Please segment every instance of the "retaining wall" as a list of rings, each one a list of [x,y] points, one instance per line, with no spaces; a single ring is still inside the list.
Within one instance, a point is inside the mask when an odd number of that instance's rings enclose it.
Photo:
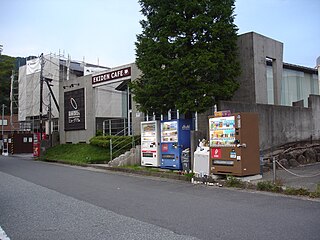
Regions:
[[[239,112],[257,112],[259,115],[259,126],[260,148],[261,151],[273,148],[282,145],[294,142],[320,140],[320,95],[310,95],[308,101],[308,106],[307,108],[299,106],[279,106],[263,104],[255,104],[223,101],[219,102],[219,110],[231,110],[232,113]],[[207,127],[207,124],[200,124],[199,131],[207,133],[208,131]],[[200,122],[204,122],[203,115]]]

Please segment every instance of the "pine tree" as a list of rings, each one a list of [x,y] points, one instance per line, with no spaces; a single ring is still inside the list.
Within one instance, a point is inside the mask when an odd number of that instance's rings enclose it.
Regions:
[[[143,74],[137,81],[133,82],[131,86],[135,101],[139,104],[141,111],[158,112],[164,113],[171,109],[178,109],[182,112],[205,112],[215,101],[223,99],[230,99],[238,87],[238,83],[234,80],[240,73],[240,68],[237,58],[237,28],[234,23],[234,0],[139,0],[141,11],[146,18],[140,22],[142,26],[142,33],[137,36],[136,49],[136,64]]]

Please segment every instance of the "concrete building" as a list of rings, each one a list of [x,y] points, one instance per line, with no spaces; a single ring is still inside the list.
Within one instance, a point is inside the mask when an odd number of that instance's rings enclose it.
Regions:
[[[253,32],[249,32],[239,36],[238,43],[239,53],[239,57],[242,73],[238,79],[240,83],[240,87],[233,97],[233,100],[248,103],[268,104],[288,106],[292,106],[293,102],[304,100],[304,106],[307,106],[308,98],[309,94],[314,94],[319,95],[319,89],[318,70],[315,68],[309,68],[295,65],[283,62],[283,43]]]
[[[58,131],[59,127],[59,112],[58,107],[55,103],[53,96],[58,104],[61,86],[66,85],[64,83],[80,77],[84,75],[89,74],[95,71],[104,70],[109,68],[72,60],[57,56],[53,54],[48,55],[44,55],[42,60],[38,58],[27,60],[26,65],[21,66],[19,69],[19,85],[18,87],[19,91],[18,104],[19,106],[18,119],[21,125],[20,130],[40,132],[40,84],[41,66],[42,64],[43,88],[42,99],[43,103],[42,108],[42,118],[44,122],[42,131],[48,133],[49,131],[49,108],[51,105],[51,131]],[[45,80],[47,79],[53,93],[51,94],[48,86]]]
[[[103,131],[107,129],[107,134],[114,130],[117,130],[111,133],[117,133],[122,135],[140,134],[132,131],[132,118],[133,106],[130,91],[128,91],[127,83],[135,79],[141,74],[134,63],[132,63],[89,75],[77,78],[64,83],[60,88],[59,104],[64,111],[61,111],[59,120],[60,130],[60,143],[69,143],[88,142],[96,134],[97,130]],[[74,107],[76,101],[78,108]],[[74,111],[79,110],[78,113]]]
[[[308,139],[320,139],[319,78],[318,70],[295,65],[283,62],[283,43],[256,33],[250,32],[239,36],[238,43],[240,60],[242,72],[238,79],[240,87],[230,102],[219,102],[218,110],[232,110],[232,112],[253,111],[260,113],[260,149],[265,149],[292,141],[300,141]],[[98,72],[87,72],[83,63],[64,60],[48,56],[43,71],[44,77],[53,79],[51,83],[54,93],[57,97],[60,109],[60,113],[53,107],[52,113],[57,123],[52,125],[59,127],[60,143],[69,143],[88,142],[99,131],[103,131],[107,134],[114,134],[113,128],[125,134],[140,135],[140,122],[146,120],[146,115],[138,111],[128,88],[128,82],[133,81],[142,74],[134,63],[124,65],[110,69],[106,68]],[[26,67],[20,67],[19,78],[21,79],[19,103],[19,120],[30,124],[39,117],[39,71],[28,75]],[[198,121],[198,128],[201,136],[208,138],[208,115],[212,115],[214,111],[210,110],[205,114],[200,114]],[[44,90],[44,103],[48,106],[48,91]],[[32,129],[38,129],[34,123]],[[116,123],[121,125],[114,127]],[[44,116],[48,112],[44,111]]]
[[[242,72],[238,79],[240,83],[240,87],[235,94],[232,101],[223,101],[218,104],[218,110],[231,110],[231,112],[258,112],[260,117],[260,149],[264,150],[292,142],[320,140],[320,98],[319,93],[320,82],[319,73],[316,68],[309,68],[283,62],[283,43],[253,32],[250,32],[239,36],[238,42],[240,63]],[[207,124],[207,116],[214,113],[210,112],[200,117],[200,124],[199,129],[205,137],[208,131]]]

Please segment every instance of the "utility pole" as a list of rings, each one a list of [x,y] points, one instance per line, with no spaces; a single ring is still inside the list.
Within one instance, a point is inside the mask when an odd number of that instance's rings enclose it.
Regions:
[[[4,121],[4,110],[5,106],[6,105],[2,104],[2,123],[1,121],[2,129],[2,137],[3,139],[4,130],[3,132],[3,127],[4,123],[3,125]]]
[[[2,104],[2,112],[1,127],[1,139],[2,137],[1,145],[2,153],[3,151],[4,146],[3,135],[3,128],[4,112],[4,104]],[[0,56],[1,58],[1,54],[3,49],[3,45],[0,44]]]
[[[3,154],[4,146],[4,132],[3,128],[4,124],[4,110],[5,106],[6,105],[2,104],[2,120],[1,124],[2,128],[1,132],[2,134],[2,140],[1,144],[2,152]]]
[[[43,124],[42,120],[43,108],[43,69],[44,65],[43,56],[43,52],[40,56],[41,65],[40,74],[40,105],[39,116],[40,136],[40,141],[42,140]]]
[[[52,119],[51,118],[51,95],[49,92],[49,106],[48,113],[49,117],[48,115],[49,119],[49,144],[51,148],[52,146],[52,138],[51,123]]]
[[[11,81],[10,97],[10,118],[11,132],[12,134],[13,126],[13,121],[12,117],[13,113],[13,86],[14,74],[14,70],[12,70]]]
[[[127,89],[127,112],[128,110],[127,115],[127,117],[128,121],[127,119],[128,129],[128,136],[132,135],[131,134],[131,121],[130,117],[131,115],[130,102],[131,104],[130,97],[130,89],[128,84]]]

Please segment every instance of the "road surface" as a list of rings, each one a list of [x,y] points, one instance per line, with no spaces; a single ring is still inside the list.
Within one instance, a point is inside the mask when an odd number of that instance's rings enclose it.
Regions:
[[[244,191],[198,185],[185,182],[124,174],[34,161],[30,158],[0,156],[0,225],[11,240],[20,239],[149,239],[255,239],[263,240],[278,239],[319,239],[320,233],[320,201],[310,200],[250,191]]]

